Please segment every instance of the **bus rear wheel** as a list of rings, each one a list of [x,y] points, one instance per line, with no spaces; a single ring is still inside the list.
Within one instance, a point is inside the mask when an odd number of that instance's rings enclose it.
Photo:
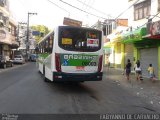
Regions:
[[[43,78],[44,82],[50,82],[50,80],[45,77],[45,69],[43,69]]]
[[[43,77],[44,82],[50,82],[50,80],[45,77],[45,74]]]

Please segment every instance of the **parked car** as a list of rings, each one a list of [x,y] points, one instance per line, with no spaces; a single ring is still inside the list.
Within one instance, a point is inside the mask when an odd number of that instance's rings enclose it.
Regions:
[[[11,57],[7,56],[0,55],[0,67],[3,67],[5,69],[7,67],[13,67],[13,61],[9,58]]]
[[[25,62],[25,58],[21,55],[15,55],[13,61],[13,63],[17,63],[24,64]]]
[[[29,58],[30,61],[36,62],[38,56],[35,54],[31,54]]]

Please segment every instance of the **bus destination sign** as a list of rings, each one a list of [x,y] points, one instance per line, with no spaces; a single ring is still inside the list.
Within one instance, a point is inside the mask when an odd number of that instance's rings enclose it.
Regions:
[[[65,25],[74,26],[81,27],[82,26],[82,22],[77,20],[72,19],[65,17],[64,16],[63,24]]]

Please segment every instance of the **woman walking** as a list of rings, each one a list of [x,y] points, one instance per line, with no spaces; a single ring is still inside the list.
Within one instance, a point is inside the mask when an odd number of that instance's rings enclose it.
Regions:
[[[140,65],[140,61],[138,59],[135,65],[136,78],[137,80],[141,80],[141,74],[142,74]]]
[[[125,69],[126,69],[126,74],[127,80],[130,80],[131,67],[132,66],[130,62],[130,59],[128,59],[127,62]]]

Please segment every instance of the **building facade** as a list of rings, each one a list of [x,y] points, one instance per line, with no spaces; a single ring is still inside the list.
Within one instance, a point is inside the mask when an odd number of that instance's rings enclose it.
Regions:
[[[26,43],[27,37],[27,24],[25,23],[26,24],[22,23],[18,23],[18,32],[17,30],[19,44],[20,44],[18,48],[19,52],[20,50],[21,52],[25,57],[26,51],[26,45],[27,41]],[[32,29],[28,30],[30,31],[29,34],[29,54],[35,53],[36,42],[33,35],[32,34]]]
[[[139,0],[130,10],[131,15],[129,21],[129,25],[133,27],[134,29],[130,32],[129,36],[130,42],[125,42],[124,38],[123,41],[127,44],[131,43],[133,47],[133,63],[134,63],[138,60],[140,60],[141,63],[142,73],[144,77],[149,77],[147,69],[150,63],[151,64],[152,64],[155,70],[155,76],[159,78],[160,79],[160,35],[160,28],[159,30],[160,24],[160,0]],[[129,3],[129,4],[133,4],[136,0],[130,0]]]
[[[112,19],[107,19],[103,21],[104,22],[99,21],[95,24],[92,27],[96,29],[102,30],[103,32],[104,48],[104,65],[106,65],[110,64],[110,67],[114,67],[121,68],[122,65],[121,64],[123,59],[122,56],[123,54],[121,53],[122,49],[121,51],[122,46],[120,41],[121,39],[121,32],[126,30],[128,27],[128,19],[116,19],[118,20]]]
[[[142,71],[142,75],[145,77],[149,77],[147,69],[150,63],[151,64],[152,64],[155,70],[155,73],[156,77],[160,79],[160,28],[160,0],[128,0],[129,6],[133,5],[132,6],[129,10],[128,23],[129,28],[119,34],[119,36],[113,36],[113,32],[111,35],[108,36],[113,46],[113,43],[116,43],[113,48],[114,52],[114,57],[110,57],[113,58],[115,62],[114,67],[117,68],[124,69],[127,62],[127,59],[131,59],[130,60],[132,64],[132,70],[134,70],[134,65],[138,59],[139,61],[140,59]],[[118,64],[120,63],[122,64],[118,65],[117,66],[117,59],[121,61]],[[121,54],[121,55],[118,54],[122,53]]]
[[[13,49],[18,47],[18,43],[16,41],[16,22],[10,17],[9,8],[9,4],[8,0],[0,0],[0,53],[1,55],[10,56],[8,57],[13,58],[13,54],[14,54],[12,50]]]

